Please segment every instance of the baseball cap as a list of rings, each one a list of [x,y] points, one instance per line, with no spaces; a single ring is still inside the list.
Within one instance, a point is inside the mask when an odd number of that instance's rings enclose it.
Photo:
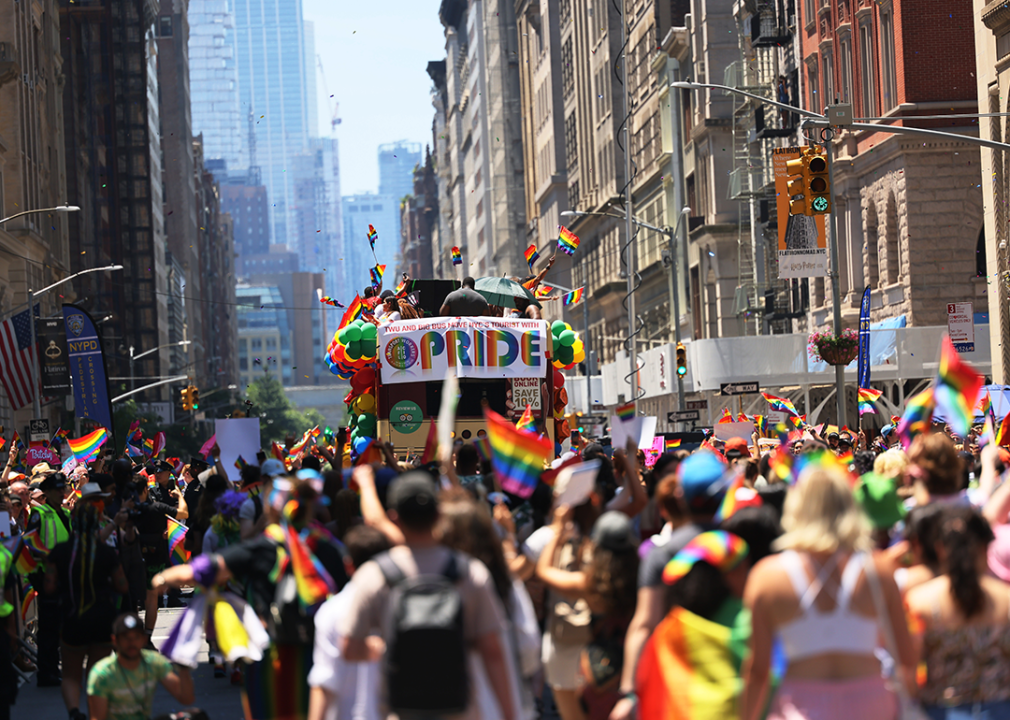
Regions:
[[[61,473],[54,472],[46,476],[38,485],[39,489],[44,490],[60,489],[61,490],[66,487],[66,477]]]
[[[286,475],[287,471],[283,463],[275,458],[269,458],[260,467],[261,476],[266,476],[273,477]]]
[[[828,439],[835,438],[839,438],[839,434],[838,433],[833,431],[834,432],[830,432],[827,436]]]
[[[727,465],[711,451],[703,450],[695,453],[680,463],[677,474],[682,486],[685,500],[693,511],[703,512],[709,510],[715,512],[725,493],[726,485],[722,480]]]
[[[431,519],[437,516],[437,489],[430,475],[424,472],[414,471],[403,474],[390,485],[387,496],[388,506],[396,511],[400,518],[407,521]]]
[[[624,513],[617,511],[608,511],[601,515],[594,525],[591,534],[591,540],[596,547],[618,552],[630,550],[638,546],[630,518]]]
[[[192,456],[188,464],[190,466],[191,474],[195,475],[207,469],[209,466],[204,457]]]
[[[885,438],[895,431],[895,425],[889,424],[882,427],[880,431],[880,435]]]
[[[134,613],[125,613],[116,618],[113,624],[113,635],[118,636],[133,631],[145,632],[144,626],[138,616]]]
[[[750,452],[747,441],[742,438],[731,438],[725,442],[724,448],[724,452],[727,458],[733,459],[741,457],[750,457]]]
[[[897,494],[898,482],[896,478],[890,478],[874,472],[863,474],[854,491],[854,496],[861,505],[868,518],[876,529],[885,529],[891,527],[904,518],[907,512],[901,499]]]

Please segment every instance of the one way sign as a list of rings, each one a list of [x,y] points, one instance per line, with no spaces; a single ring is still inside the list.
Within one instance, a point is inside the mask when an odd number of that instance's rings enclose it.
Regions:
[[[759,392],[759,381],[747,381],[745,382],[721,383],[720,388],[720,395],[725,396],[731,396],[747,394],[751,394]]]

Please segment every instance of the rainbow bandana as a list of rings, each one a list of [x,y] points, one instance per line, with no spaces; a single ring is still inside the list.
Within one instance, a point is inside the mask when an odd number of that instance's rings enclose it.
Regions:
[[[703,532],[696,537],[671,559],[664,568],[662,576],[665,584],[672,585],[685,576],[698,561],[706,562],[724,573],[736,567],[748,555],[748,545],[742,538],[722,530]]]

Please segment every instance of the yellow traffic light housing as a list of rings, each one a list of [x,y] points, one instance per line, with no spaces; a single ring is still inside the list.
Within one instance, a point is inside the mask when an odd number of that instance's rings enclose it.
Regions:
[[[190,399],[190,403],[193,410],[199,410],[199,389],[194,386],[189,386]]]
[[[686,348],[683,343],[677,343],[676,350],[676,371],[678,375],[682,377],[686,375],[687,371],[687,361]]]
[[[786,162],[787,182],[787,194],[789,198],[789,215],[809,215],[806,195],[807,183],[807,160],[805,152],[797,158]]]
[[[187,387],[180,390],[180,395],[183,411],[190,411],[193,409],[191,397],[190,392],[192,387]]]
[[[787,193],[789,197],[789,214],[811,216],[825,214],[831,212],[829,169],[826,156],[814,145],[805,148],[800,156],[786,163],[787,181]]]

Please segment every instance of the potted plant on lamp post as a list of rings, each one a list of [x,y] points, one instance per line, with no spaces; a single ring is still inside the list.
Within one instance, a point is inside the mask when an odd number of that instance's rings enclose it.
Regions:
[[[846,366],[857,356],[859,340],[857,331],[850,329],[846,329],[836,336],[830,331],[813,333],[809,336],[808,345],[808,354],[815,361],[823,361],[830,365],[837,366]]]

